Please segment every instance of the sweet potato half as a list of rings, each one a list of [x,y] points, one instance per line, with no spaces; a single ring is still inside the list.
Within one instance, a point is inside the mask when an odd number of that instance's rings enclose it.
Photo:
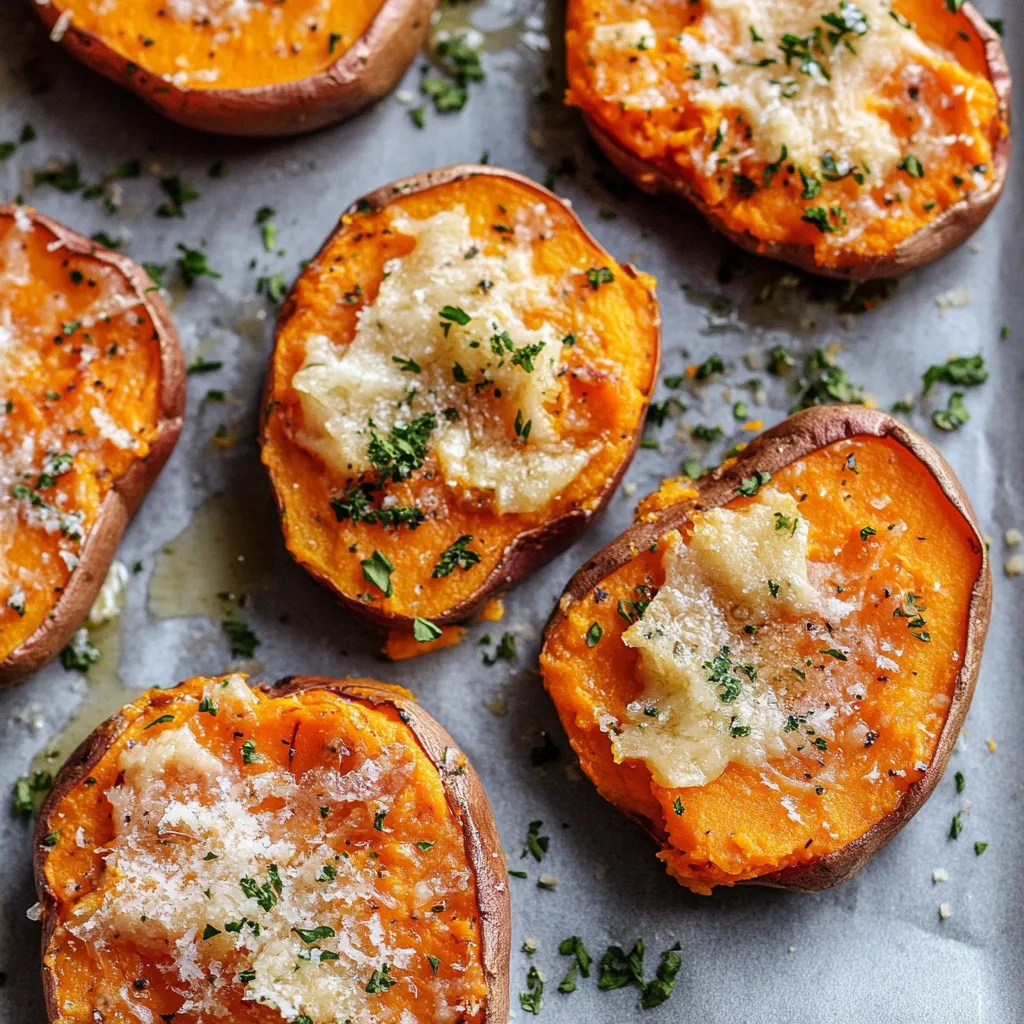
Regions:
[[[353,204],[299,279],[282,307],[266,390],[261,440],[288,548],[299,562],[361,617],[387,629],[418,629],[417,638],[429,643],[440,625],[467,618],[497,589],[507,587],[564,548],[608,500],[636,449],[659,361],[659,315],[651,278],[617,262],[588,234],[570,208],[548,190],[510,171],[461,165],[386,186]]]
[[[0,685],[30,674],[56,655],[84,620],[102,584],[125,527],[169,455],[180,432],[185,398],[185,376],[180,346],[167,310],[144,270],[127,257],[104,248],[27,207],[0,205],[0,545]]]
[[[250,688],[241,675],[191,679],[170,690],[149,690],[96,729],[58,774],[36,828],[35,873],[43,925],[43,980],[49,1021],[64,1024],[123,1024],[160,1019],[183,1024],[226,1018],[244,1024],[405,1021],[504,1024],[508,1015],[510,908],[504,857],[482,784],[450,737],[403,689],[368,680],[294,676],[271,687]]]
[[[437,0],[289,0],[285,3],[252,4],[230,0],[140,0],[114,6],[104,0],[46,0],[34,5],[55,39],[84,64],[131,91],[167,117],[190,128],[229,135],[286,136],[313,130],[351,115],[391,92],[423,44]]]
[[[837,405],[800,412],[755,440],[738,456],[699,481],[673,480],[643,503],[634,525],[585,565],[571,580],[548,626],[541,661],[544,680],[583,768],[606,798],[646,827],[661,846],[659,856],[675,879],[696,892],[742,882],[806,890],[821,890],[850,878],[902,828],[936,786],[964,720],[978,673],[991,602],[989,560],[970,504],[946,462],[926,440],[882,412]]]
[[[758,0],[740,5],[727,0],[569,0],[567,16],[568,103],[581,109],[595,140],[621,172],[646,191],[684,200],[741,247],[823,275],[866,279],[900,274],[943,255],[973,232],[992,209],[1004,185],[1010,152],[1010,70],[998,34],[970,3],[929,0]]]

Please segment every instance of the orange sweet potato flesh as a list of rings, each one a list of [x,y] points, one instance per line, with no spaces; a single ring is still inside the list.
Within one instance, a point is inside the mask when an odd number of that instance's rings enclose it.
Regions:
[[[715,168],[715,156],[748,149],[750,127],[739,110],[705,111],[687,100],[689,88],[697,72],[676,40],[683,32],[702,39],[699,23],[706,11],[701,0],[675,0],[638,9],[631,0],[570,0],[567,17],[568,104],[581,108],[595,137],[615,164],[642,188],[684,199],[694,204],[716,227],[743,247],[827,275],[867,278],[899,273],[933,259],[963,240],[986,217],[1003,187],[1009,156],[1009,68],[997,34],[968,2],[955,14],[944,0],[894,0],[892,7],[934,49],[915,88],[909,91],[898,67],[878,85],[874,105],[909,154],[923,135],[956,137],[940,163],[932,159],[920,178],[897,168],[883,180],[867,179],[862,187],[850,175],[837,181],[822,180],[819,194],[806,199],[798,167],[784,161],[765,179],[767,161],[748,155],[725,173]],[[611,49],[606,59],[594,59],[588,48],[599,26],[631,21],[641,14],[650,22],[659,41],[653,53]],[[621,104],[613,93],[631,80],[639,83],[650,67],[671,103],[650,111]],[[807,207],[842,208],[846,224],[833,216],[830,231],[803,220]],[[769,42],[769,51],[785,70],[780,53]],[[728,125],[721,139],[716,139],[723,117]],[[857,46],[872,46],[869,32]],[[891,198],[899,191],[906,197],[897,204]]]
[[[543,676],[583,767],[607,799],[644,823],[663,845],[659,858],[682,884],[704,894],[717,885],[751,881],[818,889],[849,877],[915,811],[939,777],[963,717],[977,670],[976,655],[987,624],[988,568],[971,512],[949,488],[948,466],[937,472],[927,443],[913,435],[914,451],[907,447],[908,430],[893,437],[890,418],[860,410],[837,440],[817,449],[799,439],[786,455],[787,423],[742,456],[725,480],[670,485],[667,511],[648,503],[649,524],[638,524],[627,549],[614,545],[585,566],[590,577],[570,587],[549,628],[542,656]],[[637,653],[619,640],[629,624],[617,611],[618,600],[636,600],[638,586],[659,587],[664,579],[660,553],[649,550],[670,515],[686,534],[687,509],[721,505],[736,509],[757,499],[737,496],[734,485],[753,471],[778,443],[771,487],[795,497],[810,529],[809,558],[846,597],[858,597],[859,610],[835,627],[833,647],[851,649],[845,663],[819,653],[825,645],[809,636],[804,617],[783,618],[761,631],[768,651],[787,653],[806,678],[793,677],[781,702],[784,713],[798,715],[827,701],[851,712],[838,716],[835,740],[822,752],[809,739],[802,750],[770,758],[761,770],[732,761],[719,777],[702,786],[673,789],[659,786],[642,760],[615,762],[607,733],[608,714],[625,721],[627,704],[642,692]],[[920,595],[929,642],[912,635],[909,618],[895,613],[909,593]],[[899,651],[899,665],[880,667],[868,649]],[[602,640],[591,649],[584,638],[593,621],[604,628]],[[812,410],[812,422],[842,415],[829,410]],[[850,702],[850,686],[863,687],[865,698]],[[796,433],[820,429],[800,417]],[[860,537],[865,526],[878,532]]]
[[[345,948],[355,947],[354,961],[379,966],[381,953],[368,936],[379,933],[388,948],[416,952],[392,969],[391,984],[369,995],[368,1020],[391,1021],[441,1000],[471,1008],[457,1019],[466,1024],[494,1024],[507,1018],[508,898],[499,842],[480,783],[450,738],[403,689],[369,681],[295,677],[268,691],[256,689],[257,705],[247,714],[200,711],[201,698],[226,680],[199,677],[166,691],[149,690],[102,726],[78,749],[57,778],[37,826],[36,877],[44,914],[44,985],[51,1022],[92,1024],[100,1011],[106,1024],[128,1024],[157,1015],[173,1015],[175,1024],[196,1024],[209,1017],[187,1005],[208,982],[182,979],[172,955],[156,955],[118,934],[92,934],[88,943],[72,933],[77,912],[107,898],[117,873],[104,868],[104,856],[117,841],[109,795],[125,782],[120,760],[125,749],[156,741],[163,731],[187,728],[203,750],[250,779],[276,770],[297,781],[323,770],[378,777],[370,762],[400,761],[404,774],[382,822],[373,799],[294,801],[283,837],[304,857],[323,843],[337,850],[338,874],[320,882],[327,887],[372,870],[377,897],[323,902],[316,924],[342,927],[337,915],[346,914]],[[199,965],[220,977],[217,1015],[250,1024],[273,1024],[283,1019],[280,1011],[243,998],[245,983],[237,977],[254,955],[228,941],[215,950],[199,942]],[[193,843],[197,853],[191,871],[201,875],[209,842],[197,841],[185,823],[167,831],[166,843]],[[469,884],[449,885],[443,906],[424,911],[422,892],[468,874]],[[253,810],[272,810],[280,799],[271,792]],[[250,739],[259,755],[248,764],[241,745]],[[360,991],[370,980],[372,965],[358,978]],[[250,900],[253,921],[264,916],[254,900]],[[279,891],[281,902],[288,900],[289,881]],[[316,970],[336,969],[325,961]]]
[[[469,617],[497,589],[508,585],[561,550],[604,504],[633,456],[656,373],[659,351],[659,316],[651,279],[619,264],[589,236],[571,210],[550,192],[512,172],[481,168],[452,168],[385,188],[354,205],[297,282],[281,312],[266,395],[261,451],[277,496],[287,546],[295,558],[354,611],[382,626],[408,630],[415,616],[445,624]],[[560,413],[561,436],[582,447],[597,442],[601,447],[572,482],[538,511],[497,515],[486,499],[466,495],[466,488],[436,487],[440,472],[432,457],[407,482],[387,484],[385,494],[404,506],[419,504],[421,495],[430,490],[441,503],[416,530],[336,519],[329,502],[356,481],[340,478],[295,440],[303,427],[302,412],[291,380],[305,359],[304,339],[320,331],[342,345],[352,337],[359,311],[376,296],[387,260],[411,251],[412,240],[387,228],[396,211],[418,219],[461,205],[468,214],[476,237],[487,237],[496,252],[509,242],[492,224],[513,222],[518,213],[539,203],[553,223],[551,235],[533,242],[537,273],[567,272],[568,284],[558,303],[542,313],[560,336],[576,334],[577,344],[564,350]],[[478,564],[436,579],[431,574],[442,551],[467,534],[482,558]],[[392,562],[394,595],[386,598],[366,581],[360,564],[376,550]],[[609,267],[615,280],[595,290],[580,268]]]
[[[220,0],[142,0],[113,8],[102,0],[60,0],[35,7],[55,38],[87,65],[138,94],[142,99],[176,121],[201,130],[243,135],[287,135],[312,129],[347,116],[389,92],[407,68],[424,39],[435,0],[290,0],[286,3],[249,4]]]
[[[165,307],[144,271],[127,258],[104,249],[27,208],[0,207],[0,371],[3,411],[0,417],[0,460],[3,466],[3,489],[0,495],[0,543],[3,553],[0,593],[0,683],[31,672],[59,650],[84,618],[104,577],[126,523],[165,460],[179,432],[184,401],[184,375],[179,345]]]
[[[245,19],[237,19],[241,31],[225,31],[222,20],[232,21],[224,14],[205,19],[197,15],[207,5],[149,0],[117,7],[112,17],[110,5],[99,0],[69,0],[56,5],[60,11],[72,11],[72,26],[102,38],[126,59],[158,76],[179,76],[180,83],[198,89],[243,88],[297,81],[323,71],[341,57],[362,36],[386,0],[335,0],[326,4],[313,0],[289,0],[284,4],[251,6]],[[177,10],[195,8],[197,17],[179,17]],[[229,9],[231,4],[210,3],[208,10]]]

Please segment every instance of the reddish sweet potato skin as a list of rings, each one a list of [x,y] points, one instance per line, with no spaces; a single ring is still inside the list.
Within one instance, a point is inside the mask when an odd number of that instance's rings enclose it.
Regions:
[[[129,62],[98,37],[71,24],[61,37],[61,44],[86,66],[123,86],[166,117],[189,128],[223,135],[276,137],[302,134],[344,119],[386,96],[395,87],[424,43],[437,0],[387,0],[363,36],[327,70],[297,81],[251,88],[227,89],[192,89],[179,87]],[[33,5],[48,28],[52,29],[61,12],[51,4]]]
[[[691,483],[699,495],[637,521],[579,569],[567,585],[545,629],[549,635],[565,617],[570,606],[583,599],[598,583],[668,532],[680,528],[695,510],[721,507],[733,498],[742,479],[757,471],[775,473],[791,463],[841,440],[863,435],[892,438],[922,462],[974,535],[975,550],[981,555],[981,567],[970,597],[970,615],[965,649],[948,714],[928,773],[908,788],[899,806],[855,841],[819,859],[738,883],[807,891],[823,891],[849,879],[890,842],[922,806],[942,776],[966,716],[975,689],[991,612],[992,586],[990,562],[978,521],[965,491],[946,460],[926,439],[886,413],[860,406],[840,405],[811,408],[798,413],[756,438],[736,459]],[[664,847],[668,838],[656,823],[621,807]]]
[[[336,679],[316,676],[288,676],[272,684],[258,684],[257,689],[282,697],[313,690],[327,691],[346,701],[355,701],[375,707],[393,708],[427,756],[436,766],[451,809],[462,828],[467,860],[474,872],[477,881],[482,966],[488,989],[485,1024],[507,1024],[509,1013],[511,928],[511,911],[505,858],[489,802],[479,777],[447,731],[403,688],[361,678]],[[56,923],[56,899],[47,883],[44,869],[47,849],[43,841],[54,829],[53,819],[63,798],[90,772],[129,724],[118,712],[95,729],[72,754],[57,775],[38,816],[34,833],[33,867],[38,900],[42,913],[43,984],[48,1024],[58,1024],[61,1017],[55,976],[44,961]],[[460,772],[446,772],[443,766],[454,758],[460,762]]]
[[[813,247],[789,243],[767,243],[746,232],[736,231],[686,183],[637,157],[600,128],[594,120],[584,115],[584,120],[594,140],[617,170],[643,191],[675,200],[695,208],[714,229],[748,252],[784,262],[816,275],[861,281],[899,276],[936,260],[963,243],[985,220],[1003,193],[1010,161],[1011,137],[1009,132],[997,142],[993,154],[993,177],[988,187],[970,195],[883,256],[862,256],[840,268],[823,267],[815,260]],[[964,3],[961,10],[983,43],[989,76],[999,101],[999,116],[1009,128],[1011,121],[1011,76],[1009,63],[999,35],[971,3]]]
[[[54,235],[64,253],[87,255],[116,269],[129,285],[151,318],[160,344],[161,374],[158,433],[147,456],[139,461],[106,493],[97,519],[85,540],[81,559],[47,620],[21,645],[0,662],[0,687],[28,677],[56,656],[82,624],[98,594],[125,529],[171,453],[181,431],[186,401],[186,373],[180,342],[169,311],[145,270],[125,255],[106,248],[38,212],[21,207],[22,213]],[[0,204],[0,216],[13,216],[15,207]]]
[[[565,551],[605,508],[615,493],[639,446],[647,407],[657,379],[660,362],[660,331],[643,414],[638,419],[629,450],[615,475],[608,480],[597,502],[590,509],[575,509],[531,531],[519,535],[505,550],[499,563],[472,594],[442,615],[434,616],[430,620],[442,626],[464,622],[478,612],[492,596],[510,588],[517,582]],[[351,204],[345,212],[350,216],[364,209],[383,210],[395,197],[428,189],[470,176],[487,175],[512,180],[549,199],[553,194],[529,178],[512,171],[483,165],[465,164],[426,172],[383,186]],[[330,578],[304,563],[303,568],[333,593],[339,601],[357,620],[380,630],[402,629],[412,631],[414,617],[375,608],[339,590]],[[279,325],[285,323],[293,313],[294,297],[294,291],[285,298],[278,316]],[[591,243],[598,244],[577,216],[571,213],[577,228]],[[272,397],[273,382],[268,376],[262,406],[266,410]],[[268,472],[279,510],[283,514],[284,504],[272,474]],[[635,279],[639,273],[632,264],[620,264],[627,275]],[[324,241],[314,260],[318,259],[330,246],[333,234]],[[266,435],[261,432],[261,444]]]

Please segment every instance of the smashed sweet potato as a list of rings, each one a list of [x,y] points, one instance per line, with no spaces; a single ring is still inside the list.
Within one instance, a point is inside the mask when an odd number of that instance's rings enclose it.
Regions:
[[[814,891],[849,878],[905,825],[937,784],[963,722],[978,673],[991,600],[991,580],[984,543],[967,499],[945,461],[925,440],[884,414],[859,407],[837,406],[806,410],[762,435],[725,468],[668,489],[666,503],[651,502],[633,526],[585,565],[569,584],[548,626],[541,660],[543,677],[583,768],[605,797],[652,832],[669,873],[696,892],[745,881]]]
[[[659,354],[659,316],[651,279],[614,260],[589,236],[569,207],[548,191],[517,174],[485,167],[455,167],[387,186],[353,205],[299,279],[282,307],[264,405],[261,454],[274,486],[287,546],[295,558],[355,612],[384,628],[411,631],[424,645],[436,639],[439,626],[467,618],[492,595],[562,550],[604,505],[633,456],[654,382]]]
[[[112,5],[104,0],[55,0],[34,6],[56,40],[89,67],[125,87],[171,119],[196,129],[235,135],[289,135],[311,130],[348,116],[391,92],[423,43],[436,0],[290,0],[286,3],[253,4],[216,0],[147,0]]]
[[[180,347],[166,308],[144,270],[126,257],[106,249],[26,207],[0,206],[0,458],[4,472],[0,499],[0,536],[4,553],[0,573],[0,684],[26,676],[56,655],[83,622],[101,586],[126,525],[170,453],[180,431],[185,397],[185,376]]]
[[[254,690],[238,676],[192,679],[172,689],[148,691],[103,724],[83,743],[57,777],[37,824],[35,868],[44,932],[43,977],[49,1021],[65,1024],[116,1024],[159,1019],[191,1024],[214,1018],[256,1023],[358,1020],[374,1024],[414,1018],[445,1024],[503,1024],[507,1020],[510,917],[505,863],[485,795],[474,772],[446,732],[402,689],[366,680],[297,677]]]
[[[963,241],[986,217],[1002,191],[1009,159],[1010,73],[998,34],[971,4],[936,0],[822,0],[805,3],[758,0],[741,6],[724,0],[678,0],[640,4],[627,0],[570,0],[567,16],[568,103],[581,109],[594,138],[617,167],[643,189],[688,201],[717,229],[745,248],[826,275],[871,278],[901,273],[934,259]]]

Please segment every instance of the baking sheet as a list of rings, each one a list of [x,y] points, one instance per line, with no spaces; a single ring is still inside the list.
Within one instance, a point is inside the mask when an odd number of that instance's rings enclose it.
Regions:
[[[170,292],[186,356],[224,361],[221,372],[189,379],[188,418],[177,449],[124,539],[118,558],[132,567],[124,615],[95,639],[105,656],[87,679],[56,664],[0,696],[0,799],[34,760],[55,769],[77,735],[141,689],[229,667],[220,590],[246,594],[242,615],[260,639],[256,675],[271,680],[290,673],[365,674],[408,685],[461,742],[487,786],[507,853],[517,862],[530,820],[543,820],[551,851],[541,867],[523,859],[529,879],[514,879],[513,1017],[530,962],[548,979],[541,1017],[549,1021],[840,1022],[1006,1022],[1024,1020],[1024,927],[1021,872],[1024,703],[1019,699],[1023,581],[1004,577],[1004,529],[1024,526],[1022,356],[1018,338],[1000,339],[1002,324],[1022,335],[1021,173],[1014,171],[1002,203],[971,244],[908,278],[869,312],[853,313],[841,287],[812,285],[776,265],[741,256],[688,214],[669,210],[612,179],[594,156],[576,115],[561,107],[561,5],[534,0],[485,0],[455,10],[483,32],[487,78],[461,113],[412,126],[404,92],[348,123],[293,141],[229,141],[178,130],[50,45],[26,2],[0,0],[0,140],[15,138],[27,121],[39,136],[0,166],[0,199],[17,194],[83,233],[106,230],[138,260],[172,264],[178,242],[205,247],[221,278]],[[769,425],[782,418],[792,399],[786,383],[744,365],[780,342],[801,356],[836,342],[839,362],[885,407],[919,387],[922,371],[952,354],[985,353],[992,379],[966,396],[972,419],[958,434],[942,435],[929,424],[927,408],[907,418],[938,443],[963,480],[992,544],[995,579],[994,613],[978,691],[949,774],[914,821],[855,880],[818,896],[746,888],[694,897],[665,876],[646,837],[601,800],[575,765],[536,672],[541,626],[574,567],[628,524],[636,501],[688,457],[707,462],[741,437],[725,387]],[[568,156],[578,169],[557,177],[558,187],[609,250],[657,276],[664,320],[664,375],[719,352],[737,369],[704,392],[683,392],[687,422],[721,423],[728,437],[708,451],[676,439],[674,422],[656,431],[661,450],[641,450],[608,514],[566,553],[507,596],[505,622],[476,625],[462,646],[394,666],[379,659],[376,642],[348,619],[285,553],[256,456],[255,411],[270,344],[273,307],[255,291],[257,276],[281,271],[289,282],[349,201],[381,184],[427,168],[479,158],[486,151],[491,161],[542,179]],[[28,823],[0,813],[0,972],[0,1021],[42,1022],[37,926],[24,915],[33,902]],[[569,934],[581,935],[592,953],[644,938],[651,975],[659,952],[679,940],[684,960],[675,995],[661,1010],[640,1011],[635,988],[600,994],[592,978],[568,996],[554,991],[567,965],[556,944]],[[121,214],[48,188],[26,190],[21,175],[51,159],[76,159],[89,182],[136,156],[146,165],[144,177],[124,182]],[[202,191],[182,220],[156,219],[159,176],[176,173]],[[984,14],[1005,17],[1012,66],[1024,40],[1024,28],[1011,0],[983,0]],[[517,636],[517,659],[486,667],[477,640],[509,630]],[[275,207],[281,257],[264,254],[253,215],[263,204]],[[530,757],[548,731],[562,756],[536,768]],[[948,840],[951,815],[968,806],[960,841]],[[764,382],[763,406],[741,384],[753,377]],[[227,178],[211,179],[206,170],[217,159],[231,164]],[[218,448],[210,439],[222,423],[234,443]],[[558,879],[554,892],[536,888],[540,870]],[[226,404],[204,401],[208,387],[228,392]],[[418,66],[402,83],[410,95],[419,87]],[[951,776],[963,770],[968,788],[957,796]],[[526,938],[537,940],[534,957],[518,951]],[[932,883],[938,867],[950,880]]]

